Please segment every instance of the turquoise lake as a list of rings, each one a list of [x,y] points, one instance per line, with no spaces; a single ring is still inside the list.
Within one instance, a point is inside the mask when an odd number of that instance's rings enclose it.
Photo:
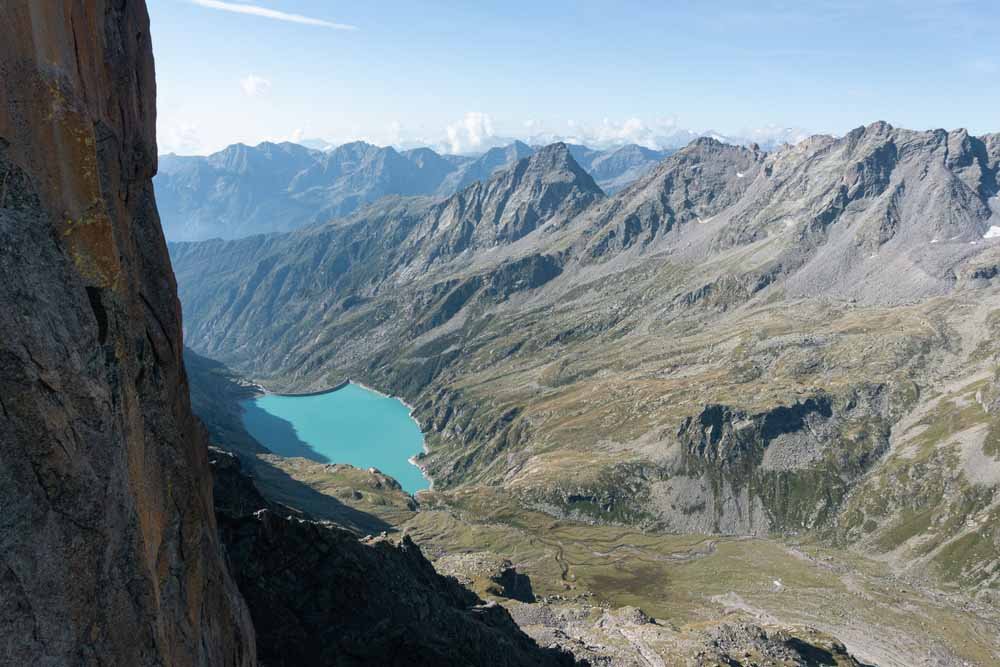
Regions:
[[[409,409],[398,399],[381,395],[355,384],[349,384],[342,388],[328,393],[304,396],[285,396],[269,394],[242,402],[244,423],[249,433],[275,454],[292,457],[302,457],[324,463],[346,463],[361,468],[374,467],[396,479],[407,492],[412,493],[430,486],[417,467],[407,460],[423,450],[423,437],[417,425],[409,416]]]

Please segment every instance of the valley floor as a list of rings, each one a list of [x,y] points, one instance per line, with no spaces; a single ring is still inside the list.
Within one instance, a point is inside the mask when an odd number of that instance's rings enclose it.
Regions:
[[[626,527],[597,525],[561,519],[516,506],[498,490],[486,488],[465,489],[449,493],[420,493],[420,511],[411,510],[390,492],[371,493],[373,484],[365,475],[303,461],[265,457],[295,477],[348,505],[381,517],[387,524],[411,537],[434,563],[448,563],[454,554],[475,554],[479,560],[508,559],[519,574],[528,575],[536,603],[514,601],[499,593],[489,573],[466,572],[467,582],[478,594],[506,605],[523,629],[542,643],[557,643],[583,657],[616,655],[621,664],[689,664],[721,625],[782,628],[806,632],[811,628],[841,640],[856,659],[886,667],[921,665],[992,665],[1000,662],[1000,610],[988,597],[974,602],[957,590],[949,593],[893,573],[890,565],[863,555],[808,541],[649,533]],[[620,608],[637,607],[657,621],[655,625],[621,619]],[[663,662],[643,657],[647,652]]]

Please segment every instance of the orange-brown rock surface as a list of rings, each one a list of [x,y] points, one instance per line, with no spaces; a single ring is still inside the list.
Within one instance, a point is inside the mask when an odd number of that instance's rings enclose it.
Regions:
[[[228,572],[217,536],[203,429],[191,413],[183,364],[180,307],[150,183],[156,167],[154,69],[145,3],[131,0],[1,0],[0,5],[0,665],[248,665],[256,663],[253,630],[244,604]]]

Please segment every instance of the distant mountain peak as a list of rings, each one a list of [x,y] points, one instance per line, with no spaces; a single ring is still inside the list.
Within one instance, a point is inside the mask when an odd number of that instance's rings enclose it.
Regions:
[[[562,142],[559,142],[543,147],[524,160],[528,171],[539,175],[544,179],[570,181],[581,190],[602,196],[605,195],[592,176],[581,167],[574,158],[568,145]]]
[[[693,146],[718,146],[724,144],[723,140],[714,136],[702,136],[691,142],[684,150]]]
[[[380,148],[363,140],[355,140],[357,141],[348,142],[337,147],[332,150],[347,149],[359,149]]]
[[[566,143],[558,142],[543,147],[532,153],[528,160],[539,166],[544,166],[555,168],[576,164]]]

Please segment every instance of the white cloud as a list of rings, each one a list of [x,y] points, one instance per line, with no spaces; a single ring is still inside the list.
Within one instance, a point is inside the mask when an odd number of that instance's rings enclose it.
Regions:
[[[800,128],[788,128],[774,125],[744,130],[736,134],[725,134],[710,130],[699,132],[681,127],[674,116],[648,120],[633,117],[618,121],[605,118],[600,123],[582,123],[572,120],[567,121],[562,129],[552,130],[535,121],[525,126],[530,135],[528,143],[543,144],[558,141],[580,144],[599,149],[607,149],[629,144],[635,144],[655,150],[681,148],[700,136],[712,137],[728,143],[741,144],[757,143],[768,149],[775,147],[783,143],[796,143],[810,135]]]
[[[585,145],[596,148],[607,148],[629,144],[635,144],[654,149],[671,148],[685,145],[698,134],[680,128],[675,118],[663,118],[647,121],[634,117],[619,121],[606,118],[598,123],[582,123],[572,120],[566,121],[564,128],[546,131],[542,130],[540,123],[533,123],[531,130],[538,130],[530,139],[532,143],[549,143],[553,141],[563,141]]]
[[[254,97],[266,95],[271,90],[271,82],[265,78],[257,76],[252,73],[240,80],[240,86],[244,94],[250,97]]]
[[[301,15],[279,11],[240,2],[230,2],[219,0],[190,0],[193,4],[207,8],[241,14],[251,15],[274,20],[324,27],[339,30],[358,30],[357,26],[333,22]]]
[[[184,155],[201,154],[203,146],[197,127],[193,124],[186,122],[169,123],[158,129],[158,152],[163,153],[176,153]]]
[[[794,145],[811,136],[810,132],[801,128],[791,127],[784,127],[772,124],[762,127],[742,130],[738,135],[740,142],[752,142],[769,149],[786,143]]]
[[[480,151],[492,147],[495,134],[491,117],[487,114],[480,112],[467,112],[462,120],[447,126],[445,144],[450,153],[467,153]]]
[[[403,138],[404,134],[403,126],[401,122],[397,120],[393,120],[388,126],[386,134],[386,143],[390,145],[400,145],[404,140]]]

